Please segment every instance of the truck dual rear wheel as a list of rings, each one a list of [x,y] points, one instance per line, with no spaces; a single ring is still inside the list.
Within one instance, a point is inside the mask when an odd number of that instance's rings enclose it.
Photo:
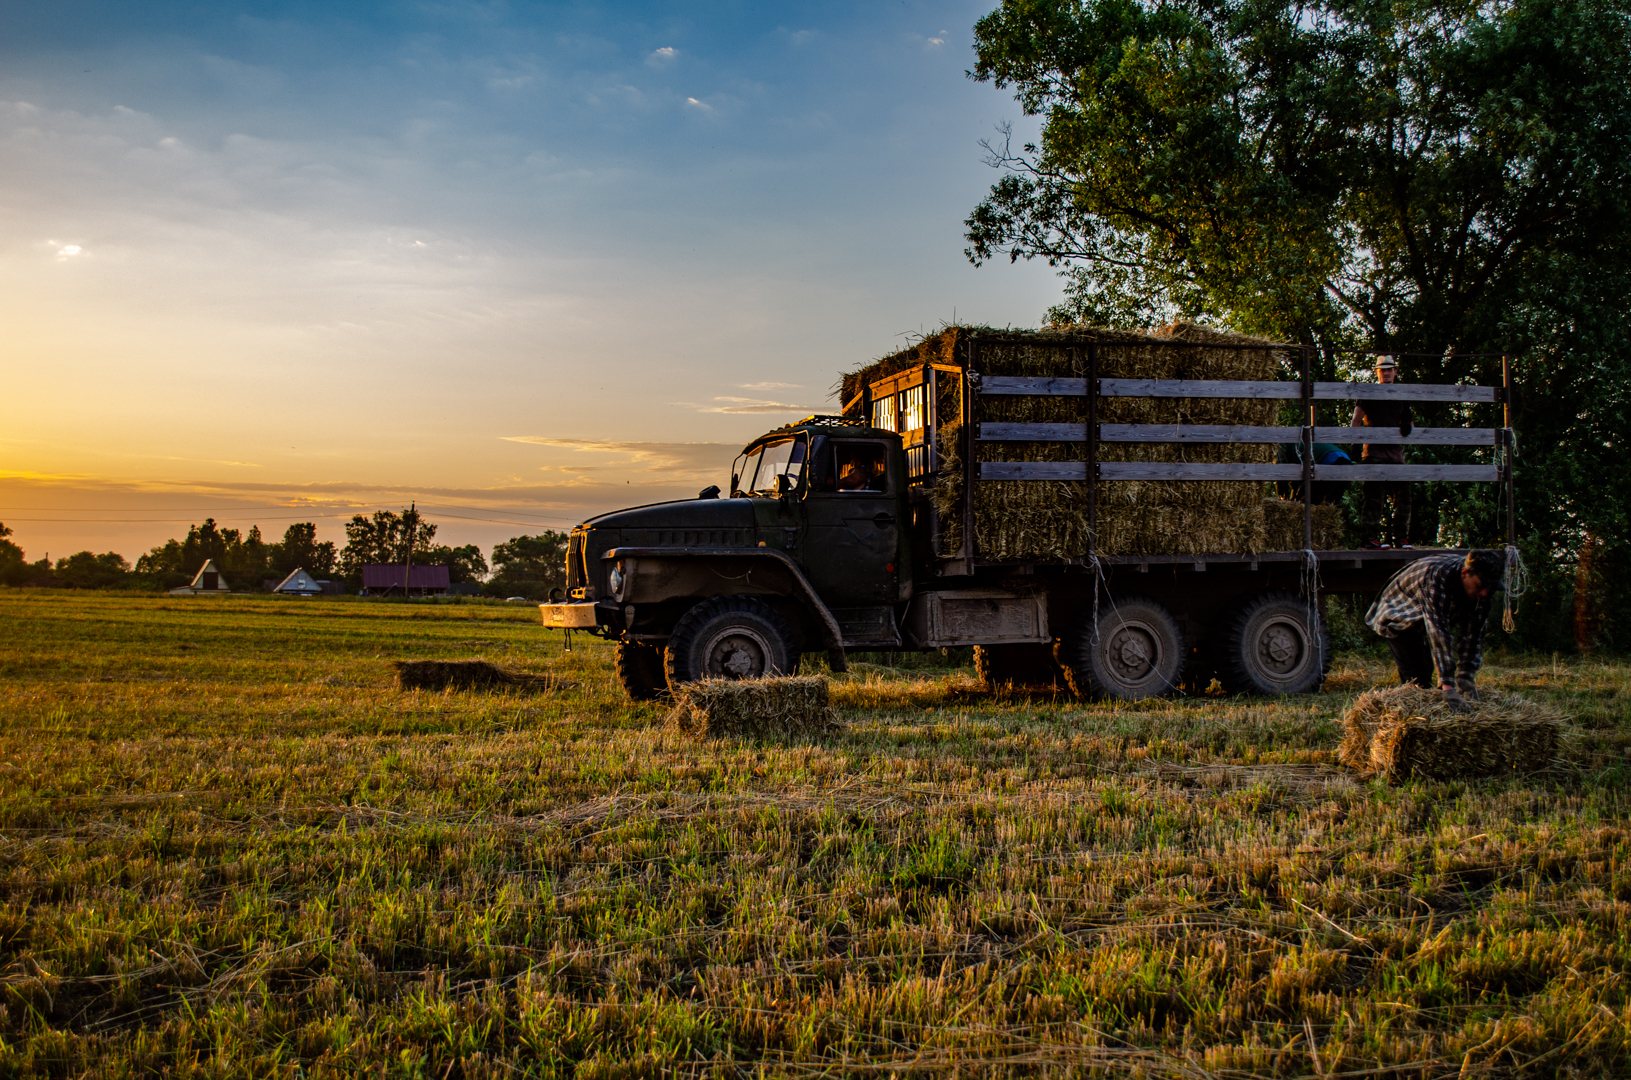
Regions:
[[[1090,611],[1077,621],[1062,640],[1059,655],[1072,689],[1083,698],[1102,696],[1124,700],[1139,700],[1168,693],[1177,686],[1186,654],[1179,624],[1164,606],[1143,596],[1101,601],[1096,640]]]
[[[1307,599],[1287,592],[1266,592],[1248,599],[1223,622],[1221,676],[1226,688],[1232,692],[1271,695],[1311,692],[1320,686],[1331,664],[1330,637],[1317,611],[1311,612]]]
[[[974,661],[977,675],[987,688],[994,688],[1005,685],[1052,687],[1059,685],[1063,677],[1059,662],[1055,659],[1052,643],[1006,644],[974,646]]]
[[[631,699],[638,701],[653,700],[667,693],[668,686],[665,665],[665,648],[640,641],[618,641],[616,647],[616,669],[619,681]]]
[[[684,614],[672,630],[666,653],[667,682],[670,687],[706,678],[755,678],[790,673],[797,656],[793,649],[794,634],[783,618],[767,605],[753,597],[715,597],[701,602]]]

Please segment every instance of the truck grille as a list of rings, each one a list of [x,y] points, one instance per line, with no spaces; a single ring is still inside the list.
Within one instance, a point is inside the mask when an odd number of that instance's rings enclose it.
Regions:
[[[586,584],[586,573],[584,551],[587,534],[585,530],[574,530],[569,537],[566,560],[566,572],[567,586],[569,590],[581,588]]]

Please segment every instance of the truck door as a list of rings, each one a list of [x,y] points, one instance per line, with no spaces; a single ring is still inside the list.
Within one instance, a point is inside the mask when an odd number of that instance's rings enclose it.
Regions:
[[[884,440],[820,436],[811,450],[810,484],[805,504],[807,526],[803,551],[805,570],[819,596],[832,608],[885,606],[900,600],[903,575],[909,582],[909,570],[902,558],[901,492],[905,481],[900,453]]]

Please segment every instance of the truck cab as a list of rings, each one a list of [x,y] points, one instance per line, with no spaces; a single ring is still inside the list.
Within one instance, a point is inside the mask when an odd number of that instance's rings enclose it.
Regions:
[[[567,595],[540,606],[546,627],[586,630],[617,642],[619,679],[636,699],[656,697],[674,683],[709,677],[749,677],[793,671],[803,650],[824,647],[835,669],[843,670],[845,645],[899,646],[901,613],[914,594],[905,454],[899,434],[840,417],[813,416],[755,438],[734,461],[727,496],[710,487],[692,499],[626,509],[590,519],[572,531],[567,550]]]

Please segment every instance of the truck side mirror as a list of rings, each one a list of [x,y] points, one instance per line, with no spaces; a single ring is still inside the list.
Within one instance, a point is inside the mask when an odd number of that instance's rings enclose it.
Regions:
[[[731,489],[733,497],[738,492],[740,479],[739,474],[733,472],[731,478]]]
[[[720,495],[720,488],[716,485],[711,485],[698,492],[698,499],[717,499]]]
[[[790,494],[794,491],[796,486],[794,481],[785,472],[777,475],[776,484],[776,488],[778,496],[785,496]]]

